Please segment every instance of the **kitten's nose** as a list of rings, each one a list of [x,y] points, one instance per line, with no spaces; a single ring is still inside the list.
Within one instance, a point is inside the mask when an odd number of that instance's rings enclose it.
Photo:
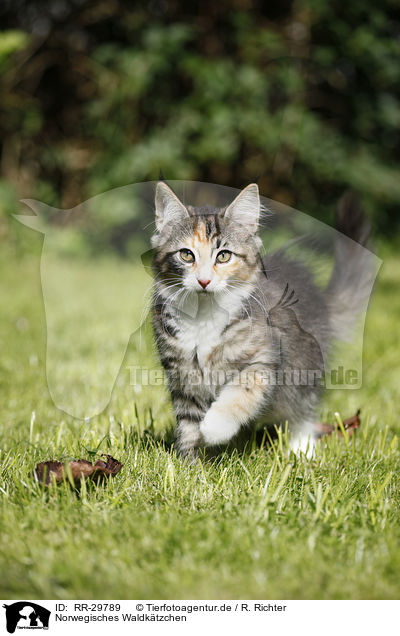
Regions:
[[[206,288],[211,281],[209,280],[204,280],[198,279],[198,283],[200,284],[203,289],[207,289]]]

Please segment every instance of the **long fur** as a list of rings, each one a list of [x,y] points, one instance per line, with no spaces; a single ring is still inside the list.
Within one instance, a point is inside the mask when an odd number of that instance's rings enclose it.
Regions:
[[[257,422],[278,423],[288,421],[293,429],[295,446],[304,450],[313,443],[315,415],[321,394],[324,363],[333,338],[345,334],[354,320],[354,299],[363,302],[368,281],[363,274],[363,261],[356,242],[338,240],[335,265],[330,282],[324,292],[315,285],[310,274],[302,264],[279,253],[260,259],[261,242],[257,234],[259,205],[257,185],[248,186],[227,209],[184,207],[164,183],[159,185],[157,193],[157,229],[153,237],[155,288],[153,300],[153,325],[160,358],[166,372],[177,421],[178,448],[181,454],[195,456],[198,448],[225,444],[235,437],[242,428],[252,426]],[[368,232],[363,218],[357,215],[357,206],[349,199],[342,201],[338,213],[338,226],[365,243]],[[221,265],[215,261],[220,250],[233,252],[232,263]],[[196,256],[194,263],[185,263],[180,255],[183,248]],[[205,290],[197,284],[205,278],[209,284]],[[289,376],[297,373],[294,382]]]

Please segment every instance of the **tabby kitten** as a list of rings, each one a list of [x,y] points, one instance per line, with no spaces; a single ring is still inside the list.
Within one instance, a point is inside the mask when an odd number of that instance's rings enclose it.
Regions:
[[[258,422],[279,424],[288,421],[293,431],[292,447],[310,452],[315,442],[314,421],[322,384],[325,357],[334,331],[333,308],[340,297],[326,294],[317,287],[304,267],[278,253],[263,260],[260,256],[261,240],[257,234],[260,214],[260,201],[257,184],[251,184],[242,191],[227,208],[185,206],[164,182],[158,182],[155,195],[156,230],[153,236],[155,287],[153,302],[153,323],[159,355],[166,372],[177,421],[177,446],[181,454],[195,456],[199,448],[226,444],[236,436],[242,428],[251,426]],[[342,302],[348,302],[340,289]],[[297,382],[293,381],[293,373],[297,373]]]

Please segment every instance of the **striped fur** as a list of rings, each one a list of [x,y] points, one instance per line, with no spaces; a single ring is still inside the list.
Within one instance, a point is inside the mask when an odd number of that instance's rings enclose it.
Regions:
[[[324,372],[324,359],[333,330],[325,296],[313,283],[309,274],[300,264],[286,259],[280,253],[261,261],[259,253],[261,242],[257,234],[260,205],[257,185],[249,185],[227,209],[185,207],[165,183],[158,183],[156,195],[156,231],[153,237],[155,288],[153,303],[153,325],[160,358],[167,374],[171,396],[177,420],[177,441],[180,454],[195,456],[198,448],[225,444],[235,437],[243,427],[254,425],[257,421],[279,423],[287,420],[292,425],[297,445],[303,448],[309,436],[313,438],[313,423],[321,389],[320,379],[295,384],[264,381],[288,369]],[[231,254],[228,262],[217,262],[220,253],[225,250]],[[182,260],[193,257],[193,263]]]

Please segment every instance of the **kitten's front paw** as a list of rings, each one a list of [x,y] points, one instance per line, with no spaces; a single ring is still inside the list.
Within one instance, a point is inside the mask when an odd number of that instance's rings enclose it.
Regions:
[[[240,426],[238,423],[211,409],[205,416],[200,426],[200,431],[202,435],[205,445],[212,446],[227,443],[239,432]]]
[[[201,449],[197,448],[181,449],[178,448],[178,455],[182,460],[186,461],[190,464],[194,465],[198,463],[202,456],[202,452]]]
[[[198,453],[197,449],[202,445],[202,441],[198,423],[183,419],[178,421],[177,430],[177,436],[176,445],[178,454],[182,457],[196,458]]]

